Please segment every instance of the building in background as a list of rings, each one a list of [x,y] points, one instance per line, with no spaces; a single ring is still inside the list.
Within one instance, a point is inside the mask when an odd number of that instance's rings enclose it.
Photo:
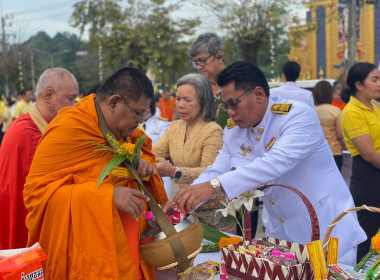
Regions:
[[[289,35],[292,40],[298,40],[296,34],[302,34],[300,41],[300,45],[291,47],[290,53],[288,59],[298,62],[301,66],[301,73],[299,79],[316,79],[321,78],[338,79],[344,75],[345,63],[347,63],[348,11],[348,0],[311,0],[306,5],[309,10],[307,13],[307,24],[300,26],[294,27],[289,30]],[[357,37],[356,54],[356,58],[358,62],[364,61],[379,64],[380,60],[380,1],[368,0],[360,0],[357,5],[356,12],[356,33]]]

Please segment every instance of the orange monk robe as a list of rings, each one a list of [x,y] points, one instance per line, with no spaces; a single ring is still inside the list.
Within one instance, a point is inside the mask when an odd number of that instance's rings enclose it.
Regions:
[[[165,100],[164,98],[160,98],[159,101],[159,108],[161,113],[161,117],[162,117],[168,120],[168,121],[172,121],[173,120],[173,116],[176,108],[176,100],[174,97],[170,96],[169,100]]]
[[[94,104],[94,94],[82,99],[75,107],[62,109],[48,127],[35,154],[25,186],[24,197],[26,207],[29,212],[26,222],[29,232],[28,247],[38,241],[49,258],[44,265],[45,279],[155,279],[154,270],[143,262],[138,253],[139,232],[143,231],[146,224],[143,215],[136,221],[127,213],[118,211],[113,201],[113,185],[123,185],[137,189],[137,181],[109,176],[99,188],[95,186],[102,170],[113,156],[113,152],[93,151],[99,147],[86,141],[92,141],[108,145],[98,126],[98,119]],[[161,179],[157,175],[149,179],[148,188],[159,204],[168,200]],[[155,165],[155,158],[151,151],[151,140],[147,136],[143,148],[143,159]],[[128,139],[133,143],[143,134],[138,128]]]

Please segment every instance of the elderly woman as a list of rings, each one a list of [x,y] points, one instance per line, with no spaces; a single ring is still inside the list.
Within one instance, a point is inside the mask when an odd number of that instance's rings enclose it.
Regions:
[[[378,107],[373,104],[373,100],[380,97],[380,72],[374,64],[362,62],[352,66],[348,73],[347,82],[349,89],[342,91],[342,98],[350,98],[342,113],[342,126],[343,134],[347,148],[350,152],[353,158],[351,182],[350,183],[350,190],[356,206],[360,206],[364,204],[370,206],[380,207],[380,142],[380,111]],[[379,214],[361,210],[358,214],[359,223],[366,233],[368,240],[358,245],[358,261],[369,251],[372,237],[376,234],[380,226]]]
[[[158,142],[153,146],[153,152],[157,155],[158,171],[161,177],[168,176],[174,179],[174,182],[178,184],[178,189],[172,185],[170,197],[174,197],[179,188],[192,183],[207,167],[213,163],[219,151],[223,145],[223,130],[215,121],[215,104],[210,84],[207,78],[199,74],[189,74],[179,79],[177,86],[176,103],[177,110],[181,119],[176,121],[172,122],[169,128]],[[228,231],[234,233],[236,226],[233,224],[224,224],[219,222],[220,212],[216,217],[215,212],[219,209],[224,208],[222,201],[228,201],[226,197],[222,194],[198,208],[196,214],[200,221],[221,230]],[[168,159],[172,164],[167,161]]]

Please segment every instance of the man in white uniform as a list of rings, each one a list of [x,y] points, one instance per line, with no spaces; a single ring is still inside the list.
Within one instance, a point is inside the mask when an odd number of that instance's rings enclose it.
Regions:
[[[257,188],[267,183],[274,183],[290,185],[303,193],[312,203],[318,216],[322,239],[325,234],[328,226],[336,216],[345,210],[355,206],[348,188],[337,168],[314,109],[297,100],[291,102],[276,98],[269,97],[269,88],[264,75],[258,68],[247,62],[235,62],[220,73],[217,81],[221,88],[223,105],[232,119],[224,131],[224,145],[213,165],[209,166],[192,185],[180,190],[174,198],[174,202],[178,202],[181,208],[194,209],[199,203],[209,200],[216,192],[223,191],[231,199],[251,189]],[[286,189],[274,187],[266,190],[263,200],[269,215],[265,235],[304,244],[310,241],[311,233],[311,222],[305,206],[298,196]],[[332,236],[339,238],[339,262],[352,265],[356,263],[356,245],[365,240],[366,236],[358,223],[356,214],[352,213],[344,217],[334,228]]]
[[[282,98],[286,100],[297,100],[303,102],[307,104],[314,109],[314,100],[312,94],[309,90],[303,89],[298,87],[295,82],[298,78],[300,73],[300,65],[293,61],[289,61],[283,66],[282,71],[282,80],[284,81],[284,85],[280,87],[270,89],[270,95],[273,97],[278,97]]]

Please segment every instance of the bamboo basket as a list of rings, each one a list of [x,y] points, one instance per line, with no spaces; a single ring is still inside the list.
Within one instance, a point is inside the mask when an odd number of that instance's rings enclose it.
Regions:
[[[329,240],[332,232],[336,224],[346,215],[350,213],[359,211],[364,210],[370,211],[372,212],[376,212],[380,213],[380,208],[369,206],[363,205],[361,206],[349,209],[345,211],[344,211],[335,218],[328,227],[322,243],[324,250],[325,255],[327,252]]]

